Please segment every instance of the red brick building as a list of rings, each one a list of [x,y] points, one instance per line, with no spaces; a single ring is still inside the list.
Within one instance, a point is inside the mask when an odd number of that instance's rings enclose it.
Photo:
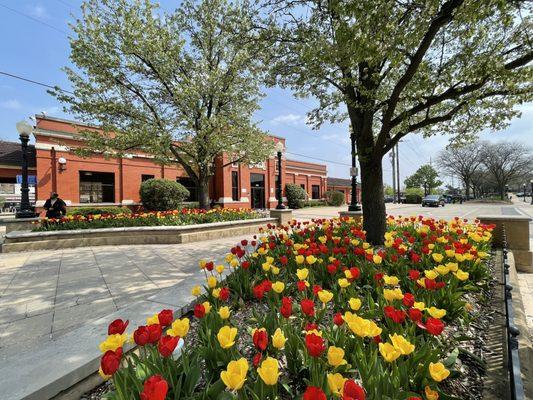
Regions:
[[[344,194],[345,198],[345,203],[350,205],[351,199],[351,179],[337,178],[327,177],[327,184],[328,190],[333,191],[338,191]],[[358,185],[357,190],[357,201],[360,202],[360,188]]]
[[[36,187],[36,206],[41,206],[53,190],[70,205],[103,204],[112,205],[134,205],[139,203],[139,188],[143,180],[154,178],[177,180],[191,191],[190,201],[196,201],[197,195],[195,185],[183,169],[176,165],[161,165],[154,162],[151,155],[134,151],[121,158],[107,158],[97,153],[88,158],[80,158],[70,150],[80,145],[79,132],[88,127],[80,123],[41,115],[37,115],[34,132],[37,186]],[[214,203],[233,208],[240,207],[267,208],[276,206],[275,190],[277,175],[277,161],[272,157],[259,165],[232,164],[222,167],[229,160],[223,154],[216,162],[215,174],[210,183],[210,197]],[[282,182],[300,184],[307,192],[310,199],[321,199],[327,188],[327,169],[325,165],[285,159],[282,163]],[[280,141],[285,145],[285,139],[281,137],[274,137],[275,142]]]

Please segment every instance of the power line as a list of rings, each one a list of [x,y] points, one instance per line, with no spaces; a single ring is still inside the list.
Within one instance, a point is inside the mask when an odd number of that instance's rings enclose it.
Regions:
[[[32,17],[32,16],[12,8],[1,3],[0,2],[0,7],[2,7],[12,12],[36,22],[48,27],[49,28],[66,35],[68,36],[68,32],[60,28],[58,28],[39,19]]]
[[[45,87],[56,90],[59,90],[66,93],[73,94],[75,94],[73,92],[59,88],[60,87],[50,85],[42,82],[40,82],[33,80],[17,75],[2,71],[0,71],[0,75],[4,75],[12,78],[20,80],[37,85]]]
[[[286,153],[301,157],[303,157],[316,160],[330,163],[335,164],[351,167],[351,165],[349,164],[336,161],[329,160],[316,157],[310,156],[305,155],[286,151]]]

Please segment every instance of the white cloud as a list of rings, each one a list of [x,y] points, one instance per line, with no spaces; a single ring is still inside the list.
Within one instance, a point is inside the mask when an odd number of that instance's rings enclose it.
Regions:
[[[34,17],[39,19],[43,19],[48,17],[48,14],[46,10],[43,6],[39,5],[33,5],[28,8],[28,11],[30,15]]]
[[[305,124],[307,120],[306,116],[304,115],[300,115],[289,113],[290,114],[280,115],[276,117],[271,120],[271,123],[275,125],[288,124],[294,125]]]
[[[13,99],[9,99],[11,100],[8,100],[0,102],[0,107],[5,109],[12,110],[17,110],[21,108],[21,103],[17,100]]]

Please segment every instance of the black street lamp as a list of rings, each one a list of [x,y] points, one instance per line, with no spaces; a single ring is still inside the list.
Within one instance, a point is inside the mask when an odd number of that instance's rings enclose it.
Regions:
[[[526,202],[526,185],[524,182],[523,187],[523,201]]]
[[[361,207],[359,205],[357,201],[357,177],[358,171],[356,161],[357,154],[356,153],[356,144],[355,135],[352,129],[350,134],[351,144],[351,162],[352,166],[350,170],[351,180],[351,195],[350,204],[348,207],[348,211],[361,211]]]
[[[21,197],[20,209],[16,214],[16,218],[35,218],[35,212],[29,201],[28,172],[28,156],[27,151],[30,134],[32,131],[32,126],[25,121],[19,121],[16,125],[21,143],[22,153],[22,174]]]
[[[424,196],[427,196],[428,195],[427,190],[427,181],[424,181]]]
[[[530,179],[531,191],[531,203],[529,204],[533,205],[533,178],[531,181]]]
[[[276,194],[278,202],[276,209],[285,209],[285,206],[283,205],[282,192],[282,153],[284,149],[283,143],[278,141],[275,146],[275,147],[277,153],[278,165],[278,177],[276,190]]]

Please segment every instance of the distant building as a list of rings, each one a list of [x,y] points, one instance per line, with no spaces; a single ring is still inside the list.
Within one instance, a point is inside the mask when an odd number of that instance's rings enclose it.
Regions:
[[[351,200],[351,179],[338,178],[328,177],[327,182],[328,191],[337,191],[342,192],[345,196],[345,200],[346,204],[350,204]],[[361,192],[359,184],[357,187],[357,201],[360,202],[360,194]]]
[[[37,115],[34,131],[35,143],[30,149],[30,175],[36,177],[36,188],[35,203],[37,207],[42,206],[52,191],[59,193],[69,206],[88,205],[139,205],[139,189],[142,181],[152,178],[162,178],[175,180],[183,184],[191,193],[189,201],[197,201],[198,195],[194,182],[179,165],[161,165],[154,162],[152,155],[134,150],[122,158],[108,158],[96,153],[87,158],[80,158],[71,150],[81,145],[82,139],[79,132],[84,129],[98,129],[78,122],[41,115]],[[224,207],[271,208],[277,204],[275,190],[277,179],[277,163],[274,157],[255,165],[247,165],[239,163],[221,167],[230,161],[226,155],[221,155],[216,161],[215,173],[210,183],[210,197],[214,203]],[[325,165],[300,161],[284,159],[282,165],[282,184],[293,183],[301,185],[306,191],[310,199],[321,199],[327,189],[327,169]],[[0,166],[0,182],[15,184],[21,165],[20,144],[2,141],[0,154],[5,154],[4,159]],[[275,141],[281,141],[285,146],[285,138],[273,136]],[[10,186],[9,190],[17,193],[20,199],[20,190]]]
[[[20,204],[21,190],[21,174],[22,152],[20,142],[16,142],[0,141],[0,196],[4,201],[4,208],[14,208],[16,204]],[[30,145],[28,149],[28,171],[30,184],[29,187],[30,191],[29,193],[30,201],[35,201],[35,195],[36,165],[35,150],[34,145]]]

